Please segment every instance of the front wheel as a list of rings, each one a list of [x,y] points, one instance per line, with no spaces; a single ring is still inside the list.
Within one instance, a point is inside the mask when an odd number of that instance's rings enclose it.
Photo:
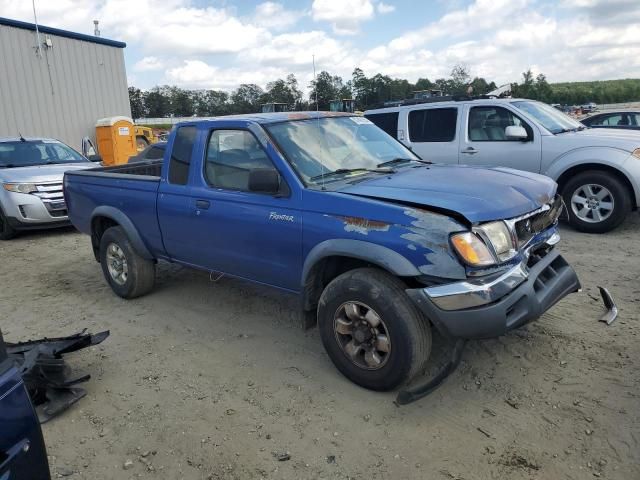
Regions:
[[[15,229],[10,225],[7,219],[0,208],[0,240],[9,240],[15,237],[17,233]]]
[[[153,288],[155,277],[155,263],[140,256],[133,248],[124,230],[120,226],[107,229],[102,236],[100,243],[100,261],[105,278],[114,292],[120,297],[129,299],[141,296],[147,293]]]
[[[623,182],[616,176],[604,171],[591,170],[583,172],[570,179],[564,186],[562,194],[567,210],[570,224],[578,230],[588,233],[605,233],[615,228],[621,224],[631,209],[631,196]]]
[[[405,287],[400,280],[380,270],[372,268],[361,268],[344,273],[331,281],[322,294],[319,302],[318,313],[319,330],[323,344],[330,358],[339,371],[353,382],[368,389],[385,391],[390,390],[409,380],[424,367],[429,357],[431,348],[431,333],[429,324],[405,293]]]

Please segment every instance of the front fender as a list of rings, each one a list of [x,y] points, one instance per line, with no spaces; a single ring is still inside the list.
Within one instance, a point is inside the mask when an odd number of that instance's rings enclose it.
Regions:
[[[109,218],[115,222],[124,229],[135,251],[142,257],[149,260],[153,260],[155,259],[146,245],[134,224],[125,213],[111,206],[100,206],[93,211],[91,217],[91,223],[92,227],[95,219],[99,217]]]
[[[608,147],[594,147],[593,146],[573,149],[563,154],[552,160],[542,173],[552,178],[557,181],[562,174],[574,167],[587,164],[604,165],[617,169],[624,173],[623,165],[629,156],[629,152],[618,148]]]
[[[397,276],[419,276],[421,273],[409,260],[397,252],[381,245],[365,241],[352,239],[332,239],[321,242],[312,249],[305,260],[302,273],[302,285],[304,285],[312,267],[324,258],[335,256],[351,257],[370,262],[381,267]]]

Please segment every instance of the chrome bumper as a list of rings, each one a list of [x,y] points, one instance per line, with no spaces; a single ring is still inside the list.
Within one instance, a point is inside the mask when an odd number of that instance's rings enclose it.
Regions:
[[[529,255],[525,255],[526,260],[522,263],[513,267],[507,271],[483,277],[448,284],[425,288],[425,292],[436,306],[444,310],[458,310],[476,307],[492,303],[502,298],[528,279],[529,273],[526,265]],[[545,243],[550,246],[557,244],[561,238],[556,231]]]

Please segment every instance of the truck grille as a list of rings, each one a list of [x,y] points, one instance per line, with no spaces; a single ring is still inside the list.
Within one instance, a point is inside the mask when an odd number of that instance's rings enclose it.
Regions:
[[[53,183],[48,183],[36,184],[37,191],[32,193],[34,195],[40,198],[52,217],[60,217],[67,216],[67,209],[63,191],[63,186],[62,182],[57,182]]]
[[[515,231],[518,241],[519,246],[522,246],[529,242],[534,236],[556,223],[561,213],[563,206],[562,198],[558,194],[553,202],[544,207],[540,210],[532,214],[519,219],[515,223]]]

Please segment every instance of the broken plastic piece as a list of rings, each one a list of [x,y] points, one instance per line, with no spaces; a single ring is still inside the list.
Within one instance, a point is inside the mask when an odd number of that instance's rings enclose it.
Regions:
[[[607,325],[611,325],[617,317],[618,313],[618,309],[610,293],[606,288],[602,287],[598,287],[604,304],[607,310],[607,311],[600,319],[601,322],[605,322]]]
[[[40,423],[44,423],[65,410],[86,395],[86,390],[74,386],[90,379],[90,375],[86,375],[72,378],[70,369],[62,357],[62,355],[102,343],[109,335],[109,331],[102,332],[94,335],[86,334],[86,329],[81,332],[67,337],[47,338],[18,343],[6,343],[7,353],[21,374],[30,397],[36,409]]]
[[[450,359],[436,375],[425,383],[419,384],[413,387],[404,389],[399,392],[397,397],[395,403],[399,405],[405,405],[411,403],[428,395],[437,389],[457,368],[461,360],[464,347],[466,344],[466,339],[457,339],[451,351]]]

